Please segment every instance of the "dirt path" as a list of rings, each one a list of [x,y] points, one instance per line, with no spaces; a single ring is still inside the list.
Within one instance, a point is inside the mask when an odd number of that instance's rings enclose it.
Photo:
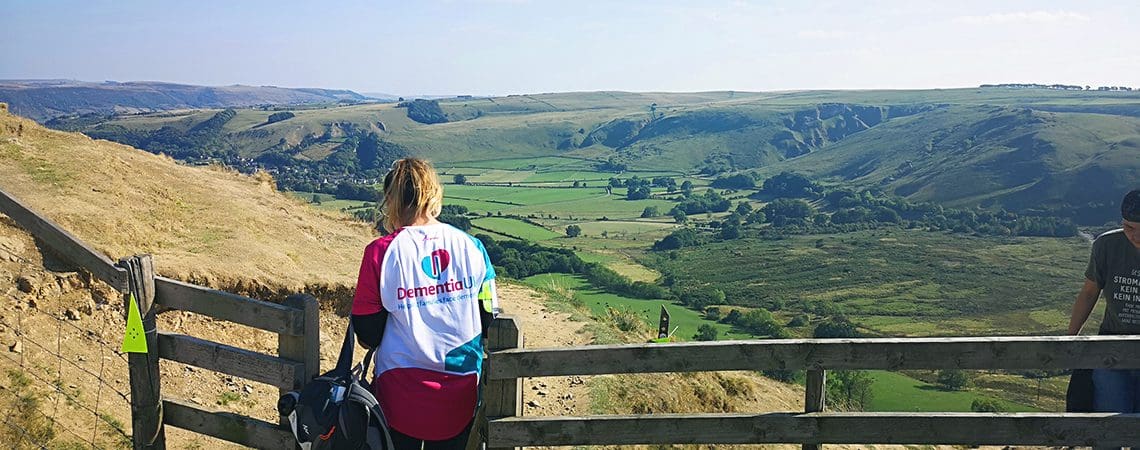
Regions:
[[[545,306],[546,298],[536,291],[518,285],[503,285],[500,289],[500,302],[505,314],[510,314],[519,319],[524,337],[524,348],[562,347],[588,344],[591,340],[590,336],[582,331],[586,323],[570,321],[568,313],[552,311]],[[589,377],[574,376],[525,378],[523,391],[524,416],[584,415],[588,413],[590,404],[589,392],[586,382]]]

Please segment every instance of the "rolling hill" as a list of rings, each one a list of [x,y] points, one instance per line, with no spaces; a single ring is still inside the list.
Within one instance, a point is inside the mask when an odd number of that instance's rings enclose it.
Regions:
[[[271,120],[272,112],[245,108],[232,111],[202,110],[113,117],[95,121],[55,121],[51,126],[81,131],[93,137],[129,143],[148,150],[167,152],[195,145],[226,161],[250,160],[243,171],[257,166],[277,168],[328,160],[353,162],[356,139],[371,134],[407,153],[428,157],[443,165],[461,166],[464,161],[553,156],[578,159],[601,170],[624,167],[633,170],[678,171],[711,175],[749,170],[767,176],[785,170],[804,172],[822,180],[847,186],[877,187],[914,200],[930,200],[954,206],[1003,207],[1014,210],[1076,211],[1080,223],[1098,224],[1110,217],[1118,194],[1134,187],[1140,164],[1140,94],[1133,92],[1059,91],[1044,89],[977,88],[915,91],[854,91],[655,93],[602,92],[519,95],[490,98],[450,98],[436,101],[447,122],[426,124],[410,119],[408,110],[389,103],[294,111],[285,120]]]
[[[263,297],[307,289],[344,300],[355,280],[360,252],[373,235],[367,225],[344,217],[321,213],[275,190],[271,176],[247,176],[226,169],[191,167],[119,144],[93,140],[80,134],[55,131],[0,110],[0,187],[114,259],[147,252],[155,256],[157,270],[162,275]]]
[[[91,114],[103,115],[114,114],[127,114],[182,109],[243,107],[262,105],[334,104],[341,102],[354,103],[374,100],[353,91],[305,88],[283,88],[271,86],[244,86],[240,85],[212,87],[156,82],[106,82],[98,83],[69,80],[0,80],[0,102],[7,102],[12,112],[42,122],[61,116]]]

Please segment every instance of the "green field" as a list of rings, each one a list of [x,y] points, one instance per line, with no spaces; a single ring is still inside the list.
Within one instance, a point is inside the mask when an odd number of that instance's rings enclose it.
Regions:
[[[563,235],[542,227],[526,223],[520,220],[516,219],[497,217],[487,217],[473,220],[471,225],[481,228],[493,231],[504,235],[517,237],[532,242],[539,242],[559,237]]]
[[[463,185],[445,185],[445,204],[465,205],[476,214],[491,213],[497,215],[535,216],[539,218],[554,218],[570,220],[595,219],[638,219],[646,207],[655,206],[666,211],[674,204],[668,200],[650,199],[631,201],[625,199],[625,188],[616,189],[608,195],[602,186],[581,188],[551,188]]]
[[[306,203],[325,211],[341,211],[350,212],[357,209],[375,207],[375,202],[364,202],[357,200],[338,200],[333,195],[329,194],[302,192],[289,192],[289,194]],[[312,202],[314,196],[319,199],[319,203]]]
[[[999,399],[993,396],[971,391],[950,391],[898,373],[883,371],[868,371],[873,380],[871,406],[867,410],[879,412],[970,412],[972,402],[976,399],[997,399],[1009,412],[1035,412],[1040,410],[1032,407]]]
[[[696,312],[665,300],[651,300],[633,299],[603,292],[593,288],[582,277],[566,274],[541,274],[522,279],[523,283],[540,289],[571,290],[574,296],[583,301],[595,316],[605,316],[607,307],[631,310],[639,314],[651,328],[656,329],[662,305],[670,314],[671,326],[676,328],[674,334],[678,339],[687,341],[692,339],[701,324],[711,324],[719,330],[721,339],[752,339],[751,335],[735,332],[727,325],[705,320]],[[648,339],[656,336],[647,336]]]

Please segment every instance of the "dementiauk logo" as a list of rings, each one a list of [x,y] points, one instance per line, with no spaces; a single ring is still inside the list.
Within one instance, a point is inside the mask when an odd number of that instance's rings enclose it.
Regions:
[[[437,249],[428,256],[424,257],[421,261],[421,266],[424,273],[434,280],[440,279],[442,273],[449,267],[451,260],[450,254],[444,249]]]

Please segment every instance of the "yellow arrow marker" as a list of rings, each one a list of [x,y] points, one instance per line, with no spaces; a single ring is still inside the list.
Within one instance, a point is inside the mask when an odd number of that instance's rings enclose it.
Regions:
[[[147,344],[138,305],[132,293],[129,299],[129,306],[126,331],[124,337],[121,350],[122,352],[139,353],[148,353]]]

